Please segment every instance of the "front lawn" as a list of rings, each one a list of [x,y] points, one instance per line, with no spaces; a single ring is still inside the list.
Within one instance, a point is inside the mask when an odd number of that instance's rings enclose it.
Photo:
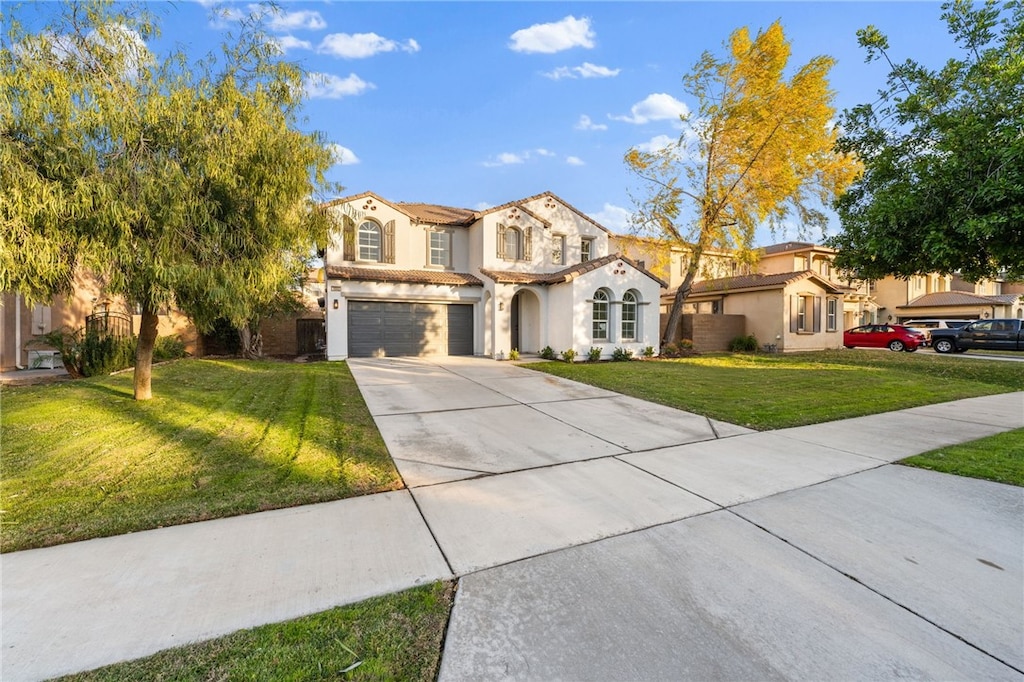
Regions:
[[[1020,486],[1024,486],[1024,429],[1018,429],[978,440],[938,449],[902,460],[902,464],[963,476],[983,479]]]
[[[758,429],[775,429],[836,420],[983,395],[1024,390],[1024,363],[1000,362],[931,355],[843,349],[838,351],[792,354],[715,355],[672,360],[565,364],[560,362],[529,363],[523,366],[728,422]]]
[[[131,372],[46,386],[4,387],[0,420],[2,467],[0,550],[12,551],[201,520],[337,499],[399,488],[402,482],[345,363],[302,364],[268,361],[184,360],[153,368],[154,399],[143,402],[133,401]]]
[[[202,682],[214,680],[402,680],[429,682],[435,679],[440,662],[441,646],[454,594],[453,584],[439,582],[278,624],[272,624],[238,632],[213,640],[164,651],[143,659],[116,664],[85,673],[59,678],[68,682],[144,682],[157,681]]]

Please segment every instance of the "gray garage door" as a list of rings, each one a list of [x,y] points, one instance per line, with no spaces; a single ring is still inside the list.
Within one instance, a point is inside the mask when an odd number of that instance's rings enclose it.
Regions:
[[[348,309],[349,353],[351,357],[368,357],[380,354],[387,356],[449,355],[473,355],[473,328],[472,305],[350,301]]]

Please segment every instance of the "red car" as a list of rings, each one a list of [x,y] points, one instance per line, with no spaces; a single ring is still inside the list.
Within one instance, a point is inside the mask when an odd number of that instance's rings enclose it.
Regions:
[[[886,348],[897,352],[901,351],[912,352],[916,351],[918,347],[927,345],[927,338],[925,334],[915,329],[898,325],[884,324],[871,324],[850,329],[844,332],[843,345],[848,348],[861,347]]]

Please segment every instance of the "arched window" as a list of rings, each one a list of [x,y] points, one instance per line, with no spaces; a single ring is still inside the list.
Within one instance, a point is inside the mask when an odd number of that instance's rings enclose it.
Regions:
[[[358,234],[358,256],[359,260],[375,261],[378,262],[381,260],[381,227],[372,221],[366,221],[359,225]]]
[[[623,295],[621,307],[621,336],[624,341],[637,339],[637,307],[638,297],[635,291],[630,290]]]
[[[505,258],[511,260],[521,260],[523,257],[523,245],[522,234],[519,229],[512,227],[507,227],[504,233],[505,245],[504,250]]]
[[[593,324],[592,331],[592,336],[595,341],[607,341],[609,337],[609,297],[607,291],[600,289],[593,294],[592,313]]]

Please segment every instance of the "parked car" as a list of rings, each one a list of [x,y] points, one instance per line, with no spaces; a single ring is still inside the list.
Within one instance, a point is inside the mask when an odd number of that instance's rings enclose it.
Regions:
[[[849,329],[844,332],[843,343],[846,348],[862,347],[877,348],[886,348],[897,352],[901,351],[912,352],[916,351],[918,347],[926,345],[927,341],[924,333],[901,325],[881,324],[872,324]]]
[[[930,341],[931,337],[931,331],[935,329],[949,329],[962,328],[973,320],[959,319],[918,319],[906,321],[899,323],[903,326],[919,330],[923,332]]]
[[[1024,351],[1024,321],[1017,319],[994,319],[975,321],[959,329],[938,329],[932,331],[933,347],[937,353],[962,353],[969,349],[1009,350]]]

